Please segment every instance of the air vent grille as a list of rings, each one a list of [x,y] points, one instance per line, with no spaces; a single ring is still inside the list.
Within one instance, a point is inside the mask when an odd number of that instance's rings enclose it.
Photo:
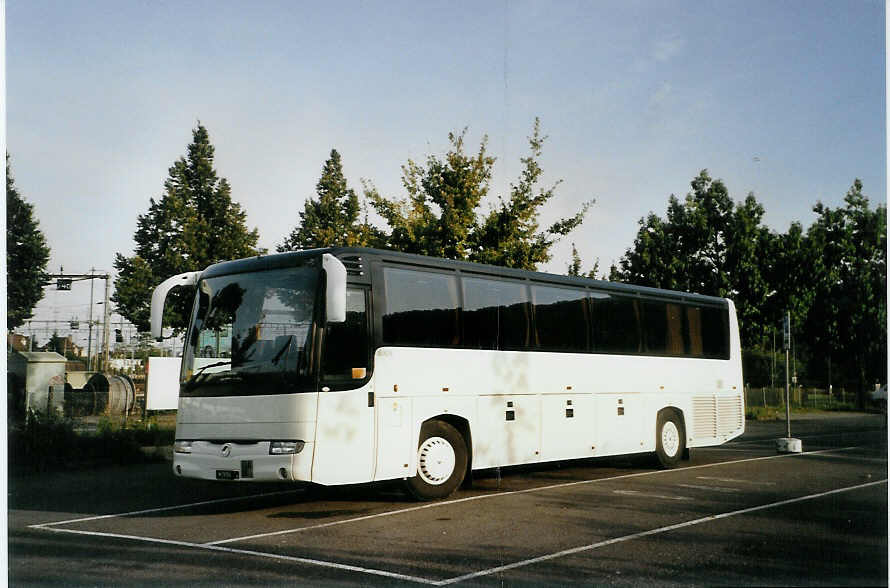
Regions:
[[[733,396],[701,396],[693,398],[693,413],[692,426],[693,438],[697,439],[721,437],[732,434],[742,428],[744,424],[744,414],[741,395]]]
[[[348,275],[363,276],[364,274],[364,267],[362,258],[359,256],[345,256],[340,259],[346,268]]]

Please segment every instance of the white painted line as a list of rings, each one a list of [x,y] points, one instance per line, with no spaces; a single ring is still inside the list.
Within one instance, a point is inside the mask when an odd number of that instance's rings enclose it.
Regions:
[[[806,453],[792,454],[781,454],[685,467],[671,470],[653,470],[617,476],[557,484],[521,490],[500,492],[491,494],[480,495],[448,501],[436,502],[408,508],[307,526],[271,532],[231,538],[204,543],[204,545],[219,545],[256,539],[302,532],[407,513],[421,510],[510,495],[516,495],[608,481],[663,474],[673,472],[707,468],[748,462],[796,457],[857,448],[855,447],[840,449],[832,449]]]
[[[180,510],[199,506],[259,498],[299,492],[299,489],[234,497],[210,500],[180,505],[154,508],[128,512],[94,516],[51,522],[29,525],[29,528],[47,528],[53,526],[64,525],[85,522],[103,519],[116,518],[176,510]]]
[[[702,490],[719,492],[728,493],[734,493],[739,491],[739,489],[735,488],[715,486],[700,485],[684,484],[677,484],[678,488],[679,487]]]
[[[825,458],[832,459],[841,459],[849,461],[860,461],[880,463],[887,463],[887,457],[882,458],[878,458],[859,456],[842,456],[826,455]]]
[[[690,500],[691,498],[683,496],[669,496],[645,493],[633,490],[613,490],[614,494],[624,495],[642,498],[650,498],[679,501]]]
[[[445,585],[555,558],[615,543],[709,521],[844,491],[886,482],[887,480],[868,483],[858,486],[776,503],[709,517],[577,548],[445,580],[438,581],[381,570],[319,560],[289,556],[251,550],[222,547],[217,544],[315,529],[470,501],[509,495],[515,495],[592,483],[645,476],[671,472],[712,467],[739,463],[851,450],[858,447],[848,447],[800,454],[783,454],[693,466],[676,470],[657,470],[591,480],[585,480],[516,491],[509,491],[423,505],[415,507],[272,533],[202,544],[132,535],[54,528],[59,525],[187,508],[209,504],[290,493],[300,490],[286,491],[220,499],[167,507],[157,508],[32,525],[28,527],[58,533],[64,533],[131,540],[244,555],[248,555],[356,572],[430,585]]]
[[[758,485],[764,485],[773,486],[776,484],[773,482],[769,482],[746,480],[740,480],[731,478],[727,478],[704,476],[697,476],[696,479],[729,483],[743,484]]]
[[[131,535],[57,528],[41,527],[46,530],[58,533],[62,533],[131,540],[170,545],[243,555],[256,556],[341,570],[356,572],[373,575],[431,585],[435,584],[435,581],[419,577],[370,568],[366,568],[352,565],[313,559],[296,557],[256,551],[206,545],[188,542],[153,538]]]
[[[607,540],[529,559],[468,574],[437,582],[436,585],[442,586],[497,573],[596,549],[607,546],[705,523],[727,518],[782,506],[864,488],[879,484],[888,483],[884,480],[876,481],[785,500],[772,503],[705,517],[685,522]]]

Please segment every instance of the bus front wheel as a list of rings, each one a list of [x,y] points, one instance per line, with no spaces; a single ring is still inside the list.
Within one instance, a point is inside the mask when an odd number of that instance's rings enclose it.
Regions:
[[[407,479],[407,486],[410,493],[419,500],[431,500],[444,498],[452,494],[463,481],[467,465],[468,454],[466,444],[461,434],[451,425],[443,421],[431,420],[422,425],[417,452],[417,466],[416,475]]]
[[[656,430],[656,454],[662,467],[670,469],[677,466],[683,458],[685,449],[685,429],[681,418],[674,411],[664,411],[658,415]]]

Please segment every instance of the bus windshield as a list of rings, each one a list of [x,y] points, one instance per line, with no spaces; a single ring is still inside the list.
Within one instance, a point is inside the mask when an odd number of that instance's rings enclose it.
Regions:
[[[180,396],[231,396],[276,394],[309,391],[314,385],[310,372],[316,301],[320,273],[317,267],[292,267],[280,269],[215,277],[199,281],[192,323],[183,355]]]

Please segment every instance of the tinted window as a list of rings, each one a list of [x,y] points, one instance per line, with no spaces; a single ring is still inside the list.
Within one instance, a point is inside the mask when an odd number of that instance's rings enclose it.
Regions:
[[[671,356],[682,355],[686,352],[683,331],[683,316],[682,307],[678,304],[655,301],[645,301],[641,302],[645,327],[646,353],[654,355],[667,355]]]
[[[457,280],[454,275],[409,269],[387,267],[383,269],[386,306],[382,321],[382,335],[384,344],[448,347],[458,345],[458,299]]]
[[[593,349],[599,353],[626,353],[633,354],[642,352],[642,341],[640,331],[640,310],[636,299],[628,297],[597,293],[592,296],[590,300],[592,307],[592,337]]]
[[[536,345],[542,350],[585,352],[588,350],[588,339],[589,323],[587,313],[586,292],[561,288],[541,286],[533,286],[532,290],[535,318]]]
[[[707,307],[701,307],[702,340],[703,356],[710,358],[729,359],[728,313],[725,308]]]
[[[702,309],[699,307],[685,306],[688,348],[689,355],[696,357],[702,357],[704,353],[703,351],[702,328]]]
[[[366,307],[366,294],[365,290],[349,288],[347,293],[346,321],[342,323],[331,323],[326,326],[323,345],[322,368],[323,380],[327,383],[334,381],[355,381],[364,379],[369,373],[369,343]]]
[[[464,298],[463,331],[463,346],[478,349],[524,349],[530,347],[530,308],[526,284],[522,283],[471,277],[462,278]]]

